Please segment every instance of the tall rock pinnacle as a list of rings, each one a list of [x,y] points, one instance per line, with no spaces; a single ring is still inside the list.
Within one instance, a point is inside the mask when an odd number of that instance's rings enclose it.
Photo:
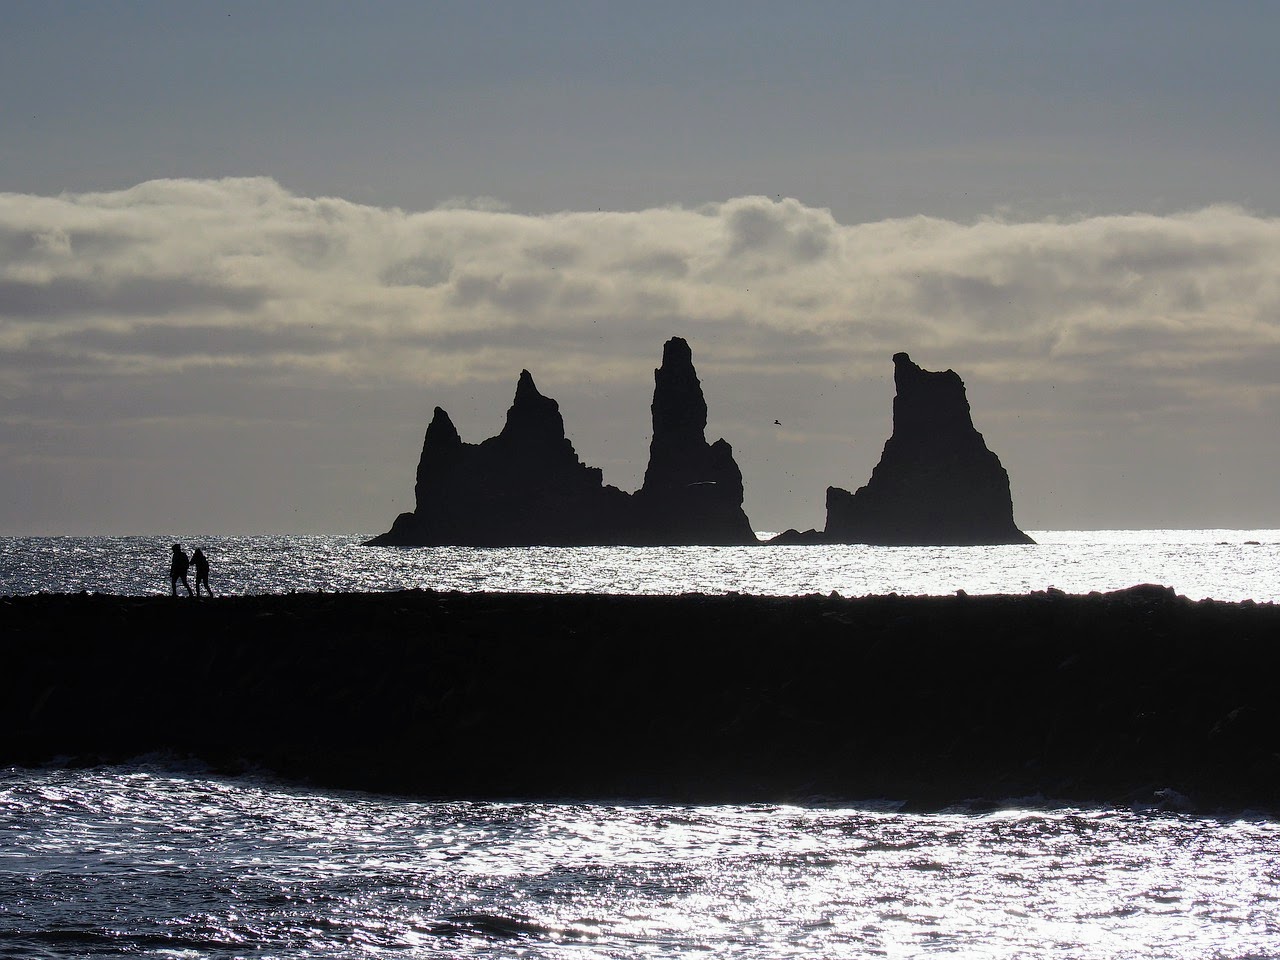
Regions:
[[[688,343],[677,336],[665,342],[661,367],[655,370],[655,388],[651,407],[653,427],[649,461],[641,489],[634,495],[639,509],[639,528],[645,541],[663,544],[741,544],[758,542],[742,507],[743,493],[742,477],[729,445],[723,438],[709,445],[705,438],[707,407]]]
[[[1008,474],[973,425],[963,382],[954,371],[933,372],[921,369],[903,352],[893,356],[896,393],[893,403],[893,431],[867,484],[852,494],[838,487],[828,487],[825,539],[830,542],[912,545],[1018,544],[1034,542],[1014,524]]]

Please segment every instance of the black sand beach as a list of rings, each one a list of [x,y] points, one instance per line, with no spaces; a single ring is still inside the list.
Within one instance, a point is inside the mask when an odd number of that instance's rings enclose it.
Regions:
[[[228,771],[257,769],[305,783],[439,797],[645,799],[681,801],[900,800],[917,809],[1030,797],[1052,802],[1162,805],[1206,811],[1280,811],[1280,608],[1249,603],[1192,602],[1163,587],[1143,586],[1110,594],[979,597],[820,597],[528,595],[442,593],[296,594],[203,600],[95,595],[0,597],[0,632],[6,693],[0,706],[0,765],[120,761],[155,752],[200,759]]]

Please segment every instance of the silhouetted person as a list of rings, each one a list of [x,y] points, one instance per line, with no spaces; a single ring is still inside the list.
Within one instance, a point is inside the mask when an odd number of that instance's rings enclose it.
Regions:
[[[195,569],[196,581],[196,596],[200,597],[201,585],[211,598],[212,592],[208,582],[209,564],[207,557],[203,554],[202,549],[197,547],[192,554],[191,561]]]
[[[179,580],[186,589],[189,596],[193,595],[187,576],[190,560],[179,544],[174,544],[172,548],[172,556],[170,573],[172,595],[177,597],[176,588]]]

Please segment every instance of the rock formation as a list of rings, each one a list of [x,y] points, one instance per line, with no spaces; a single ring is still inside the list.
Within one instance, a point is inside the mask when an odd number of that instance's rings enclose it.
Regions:
[[[705,438],[707,407],[686,340],[676,337],[665,342],[661,367],[655,370],[655,389],[651,407],[653,428],[649,460],[642,487],[634,496],[639,530],[644,541],[665,544],[745,544],[758,542],[743,508],[743,480],[730,446],[723,438],[709,445]]]
[[[893,431],[867,484],[854,493],[835,487],[828,487],[825,542],[895,545],[957,545],[1033,543],[1014,523],[1009,479],[996,454],[989,450],[973,424],[963,382],[954,371],[934,372],[921,369],[903,352],[894,356],[896,394],[893,405]]]
[[[522,372],[502,432],[476,446],[462,441],[447,413],[437,406],[427,430],[417,472],[414,512],[399,515],[390,531],[370,541],[371,545],[401,546],[410,545],[567,545],[611,542],[627,534],[630,515],[629,497],[622,490],[603,484],[601,470],[583,465],[566,435],[557,402],[540,394],[527,370]]]
[[[414,512],[399,515],[390,530],[368,542],[380,546],[449,545],[494,546],[504,545],[729,544],[757,542],[742,506],[742,477],[725,440],[708,445],[704,437],[707,409],[686,341],[675,337],[664,346],[663,366],[655,372],[651,453],[643,488],[633,496],[603,483],[601,470],[582,464],[566,434],[557,402],[539,393],[528,370],[522,372],[502,433],[477,445],[463,442],[446,412],[437,406],[426,434],[417,471]]]

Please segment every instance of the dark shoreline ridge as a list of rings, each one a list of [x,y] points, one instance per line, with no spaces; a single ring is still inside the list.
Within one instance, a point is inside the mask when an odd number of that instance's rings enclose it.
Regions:
[[[899,800],[920,809],[1017,797],[1085,804],[1177,804],[1207,812],[1280,812],[1279,607],[1184,599],[1163,587],[1145,585],[1109,594],[863,598],[450,593],[302,594],[218,598],[211,601],[79,594],[0,598],[0,623],[8,691],[0,708],[0,764],[119,762],[157,751],[202,759],[229,773],[255,768],[312,785],[442,797],[632,799],[684,801]]]

